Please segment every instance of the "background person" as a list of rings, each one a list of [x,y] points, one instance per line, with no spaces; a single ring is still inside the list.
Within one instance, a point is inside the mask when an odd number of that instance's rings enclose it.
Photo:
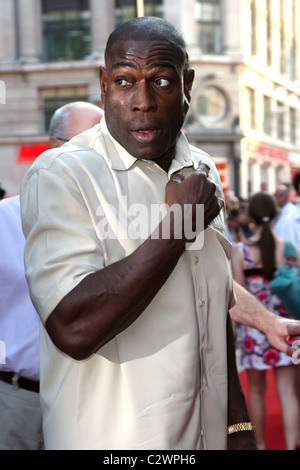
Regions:
[[[300,249],[300,172],[297,172],[294,177],[293,182],[293,186],[296,192],[296,196],[293,198],[294,210],[290,211],[287,215],[284,220],[284,235],[286,240],[290,241],[296,245],[299,251]],[[297,382],[298,400],[300,406],[300,369],[298,366],[297,375]],[[300,433],[299,431],[298,448],[300,450]]]
[[[297,172],[294,177],[293,181],[293,185],[296,192],[296,196],[294,199],[295,206],[295,210],[289,213],[285,219],[285,239],[290,241],[294,243],[300,251],[300,172]]]
[[[277,186],[275,193],[275,199],[279,207],[279,211],[277,216],[274,221],[273,229],[275,234],[282,239],[286,240],[288,235],[289,229],[289,217],[294,211],[296,207],[294,203],[290,200],[291,192],[291,185],[282,183]]]
[[[0,265],[0,281],[1,285],[0,308],[0,339],[5,345],[5,358],[0,363],[0,450],[40,450],[44,448],[39,390],[39,361],[38,356],[39,318],[31,302],[25,277],[24,266],[24,251],[25,241],[21,224],[19,195],[1,201],[0,210],[0,244],[1,248]],[[56,111],[51,120],[49,140],[50,147],[57,147],[77,134],[99,123],[103,115],[103,111],[95,105],[83,102],[75,102],[64,106]],[[56,134],[62,138],[57,139]]]
[[[244,325],[240,328],[242,348],[242,365],[247,371],[249,386],[249,407],[250,415],[256,426],[255,434],[257,443],[259,449],[265,449],[265,406],[266,370],[274,368],[276,385],[281,405],[282,411],[286,448],[292,450],[296,449],[298,436],[299,412],[295,383],[297,368],[293,365],[290,357],[275,349],[270,345],[262,332]],[[271,293],[269,287],[269,281],[273,278],[276,268],[284,263],[284,241],[275,236],[271,229],[271,225],[277,213],[277,208],[273,197],[263,192],[254,195],[250,200],[249,213],[254,223],[253,233],[247,242],[240,242],[233,249],[233,270],[235,281],[243,285],[265,305],[277,315],[287,317],[288,313],[279,300],[277,296]],[[300,260],[298,256],[298,268],[300,273]]]
[[[49,144],[50,148],[55,148],[59,147],[64,143],[69,141],[73,137],[93,127],[99,123],[104,113],[100,107],[91,103],[80,101],[69,103],[61,107],[55,111],[50,122],[49,131]]]

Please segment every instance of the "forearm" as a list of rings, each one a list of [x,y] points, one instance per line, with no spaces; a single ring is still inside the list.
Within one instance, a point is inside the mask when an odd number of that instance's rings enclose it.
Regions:
[[[237,369],[234,338],[230,315],[228,315],[227,326],[227,353],[228,375],[228,425],[237,424],[239,423],[250,422],[250,420],[243,392],[240,383]],[[250,450],[256,448],[254,438],[253,432],[245,431],[230,435],[228,439],[228,447],[232,450]]]
[[[257,298],[236,282],[234,284],[237,299],[237,303],[230,311],[230,315],[233,321],[244,324],[264,332],[270,344],[275,348],[291,356],[293,355],[294,349],[290,343],[290,338],[300,334],[300,322],[295,320],[281,317],[268,310]]]
[[[107,342],[125,329],[139,317],[163,285],[175,267],[185,248],[184,240],[164,238],[157,232],[148,239],[135,251],[127,257],[99,271],[89,275],[62,300],[47,320],[46,327],[51,339],[58,348],[75,359],[83,359],[91,355]],[[162,223],[169,223],[166,217]]]
[[[247,409],[243,392],[239,380],[237,367],[236,360],[235,347],[234,336],[231,322],[230,315],[228,315],[227,324],[227,353],[228,375],[228,425],[235,424],[241,422],[249,421],[249,417]]]
[[[236,304],[230,311],[230,315],[233,321],[244,324],[251,327],[265,331],[265,329],[271,327],[272,323],[274,320],[275,315],[262,304],[254,295],[250,293],[242,286],[235,281],[234,282],[234,287],[237,300]]]

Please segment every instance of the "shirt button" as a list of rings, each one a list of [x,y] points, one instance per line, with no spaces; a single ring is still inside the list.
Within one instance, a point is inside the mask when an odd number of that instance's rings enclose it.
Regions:
[[[205,300],[202,299],[200,303],[200,307],[204,307],[205,305]]]
[[[200,259],[199,256],[195,256],[195,262],[196,264],[199,263]]]

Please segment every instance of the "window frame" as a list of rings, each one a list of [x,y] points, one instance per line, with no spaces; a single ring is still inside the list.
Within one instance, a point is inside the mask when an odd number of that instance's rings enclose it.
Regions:
[[[42,134],[49,132],[49,124],[52,116],[55,110],[64,105],[76,101],[89,101],[89,93],[88,86],[82,85],[71,85],[64,87],[47,87],[39,89],[40,113],[41,118],[40,123],[41,128],[40,130]]]
[[[204,54],[213,55],[223,55],[224,51],[223,50],[222,11],[221,0],[196,0],[195,7],[195,15],[197,26],[197,41],[199,46]],[[218,10],[218,14],[216,18],[201,18],[201,7],[205,7],[205,5],[211,5],[209,4],[216,6]],[[213,37],[213,42],[212,40],[213,47],[209,47],[208,39]],[[201,38],[205,38],[204,42]]]
[[[137,5],[135,1],[131,0],[115,0],[115,22],[116,26],[118,26],[126,21],[133,19],[137,16]],[[157,17],[162,18],[164,17],[163,12],[163,8],[164,4],[163,0],[144,0],[144,16],[153,16]]]
[[[83,60],[91,51],[91,43],[92,39],[91,28],[91,12],[89,0],[42,0],[42,26],[43,48],[43,62],[52,62],[76,60]],[[76,35],[78,36],[77,45],[81,42],[81,47],[70,47],[70,44]],[[88,45],[84,48],[84,39],[88,37]],[[54,42],[59,42],[61,47],[53,47]],[[54,18],[55,12],[59,18],[56,22],[50,17]],[[83,16],[87,16],[87,25],[82,20]],[[74,19],[71,21],[71,12],[75,12]]]

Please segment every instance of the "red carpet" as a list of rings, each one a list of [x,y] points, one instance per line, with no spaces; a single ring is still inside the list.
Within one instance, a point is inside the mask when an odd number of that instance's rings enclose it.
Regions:
[[[273,370],[267,370],[267,376],[266,407],[266,446],[268,450],[285,450],[285,447],[281,414],[281,409],[280,405],[279,400],[276,393],[276,386],[275,384]],[[246,402],[248,397],[248,382],[246,372],[242,371],[239,375],[241,385],[245,396]]]

